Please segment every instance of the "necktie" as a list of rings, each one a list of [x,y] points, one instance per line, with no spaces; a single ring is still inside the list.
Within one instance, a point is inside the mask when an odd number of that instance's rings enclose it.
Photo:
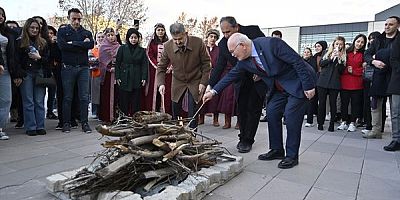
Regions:
[[[267,72],[259,65],[254,56],[253,58],[252,56],[252,60],[255,65],[259,71],[260,71],[267,76]],[[274,82],[275,87],[278,91],[283,92],[284,90],[281,84],[275,79]]]

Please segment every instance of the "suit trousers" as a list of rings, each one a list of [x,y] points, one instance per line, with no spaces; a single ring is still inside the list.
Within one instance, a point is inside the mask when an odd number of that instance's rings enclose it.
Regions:
[[[182,116],[182,102],[184,97],[185,99],[185,92],[180,98],[178,102],[173,102],[172,100],[172,118],[176,120],[179,117],[177,116]],[[194,99],[192,95],[189,91],[185,91],[188,93],[188,117],[191,118],[192,118],[197,110],[197,104]],[[190,124],[189,127],[194,129],[197,128],[197,118],[196,116]]]
[[[239,140],[244,143],[252,145],[254,142],[254,138],[256,134],[259,123],[260,116],[261,116],[264,99],[264,97],[260,97],[256,90],[254,82],[244,83],[246,87],[241,87],[238,99],[238,119],[240,126]]]
[[[304,98],[298,98],[291,95],[286,92],[281,92],[276,91],[272,95],[270,100],[267,106],[268,128],[269,134],[269,143],[270,149],[274,149],[276,150],[283,149],[282,119],[283,115],[285,117],[287,133],[286,146],[286,156],[292,158],[298,158],[301,136],[301,129],[303,120],[307,105],[307,100]]]

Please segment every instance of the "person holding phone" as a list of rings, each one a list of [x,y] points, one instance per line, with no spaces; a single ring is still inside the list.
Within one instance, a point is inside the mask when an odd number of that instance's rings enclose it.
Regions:
[[[317,82],[318,98],[319,103],[317,119],[318,125],[318,130],[323,130],[326,112],[326,99],[329,94],[329,100],[331,115],[328,131],[333,132],[334,130],[334,116],[336,116],[337,108],[337,97],[341,88],[340,76],[344,69],[346,61],[345,38],[341,36],[337,36],[330,47],[325,53],[320,63],[321,70],[320,75]]]

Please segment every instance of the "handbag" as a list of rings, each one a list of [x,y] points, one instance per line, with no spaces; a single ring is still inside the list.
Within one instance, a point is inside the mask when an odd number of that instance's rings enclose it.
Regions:
[[[374,69],[374,67],[368,64],[364,69],[363,72],[363,79],[367,81],[372,81],[373,77]]]
[[[46,77],[45,77],[42,75],[37,75],[35,79],[35,85],[41,87],[56,87],[56,82],[54,76]]]

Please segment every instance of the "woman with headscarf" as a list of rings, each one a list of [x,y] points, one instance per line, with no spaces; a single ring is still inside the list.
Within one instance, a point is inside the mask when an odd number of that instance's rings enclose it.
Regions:
[[[115,64],[117,52],[120,46],[118,42],[113,29],[111,28],[106,28],[103,33],[104,33],[105,37],[102,43],[99,48],[99,67],[101,72],[102,82],[100,89],[100,102],[99,119],[104,122],[109,123],[114,120],[114,102],[115,92],[114,88],[115,80]]]
[[[314,126],[313,121],[313,117],[315,113],[316,115],[318,108],[318,100],[317,95],[316,95],[309,100],[308,99],[307,105],[308,105],[306,113],[307,117],[307,120],[305,124],[305,127],[310,127]],[[306,47],[303,52],[303,57],[304,61],[305,61],[312,66],[315,72],[318,73],[316,58],[314,57],[313,56],[311,48],[307,47]]]
[[[144,94],[142,100],[143,104],[142,106],[143,110],[154,111],[158,111],[160,110],[170,114],[172,114],[171,104],[172,106],[171,97],[171,87],[172,75],[171,70],[168,70],[166,77],[166,90],[163,101],[161,96],[158,92],[156,80],[156,71],[157,65],[161,57],[163,50],[164,46],[163,44],[168,41],[168,37],[166,33],[165,27],[162,23],[157,23],[154,27],[154,32],[146,50],[146,54],[148,58],[149,62],[148,73],[148,80],[144,89]]]
[[[131,115],[130,108],[132,108],[133,113],[140,110],[141,98],[141,88],[146,85],[148,74],[148,59],[145,50],[139,45],[139,41],[141,34],[135,28],[131,28],[127,31],[126,38],[126,44],[122,45],[118,50],[116,59],[115,72],[115,78],[118,86],[118,90],[119,96],[118,95],[119,106],[120,110],[126,115]]]

